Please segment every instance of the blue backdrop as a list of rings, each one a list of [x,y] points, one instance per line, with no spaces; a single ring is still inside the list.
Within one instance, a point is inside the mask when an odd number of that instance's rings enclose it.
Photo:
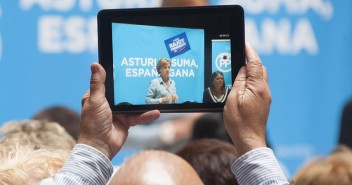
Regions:
[[[352,63],[348,56],[351,50],[352,36],[352,1],[346,0],[337,1],[327,0],[304,1],[296,0],[246,0],[241,1],[233,0],[212,0],[211,4],[239,4],[244,7],[246,19],[246,40],[251,42],[257,49],[269,73],[269,80],[273,100],[268,123],[268,137],[289,177],[296,171],[299,166],[312,157],[328,154],[336,144],[342,107],[348,99],[352,97]],[[67,0],[63,1],[49,0],[45,1],[33,0],[6,1],[0,0],[0,123],[14,119],[28,119],[40,109],[53,105],[66,105],[80,112],[80,99],[89,86],[90,64],[97,60],[96,14],[101,8],[117,8],[159,6],[160,1],[148,0],[106,0],[84,1]]]
[[[229,87],[229,88],[232,87],[232,82],[231,63],[231,41],[228,39],[216,39],[212,40],[212,72],[219,71],[223,72],[225,83],[225,85]],[[236,63],[236,60],[232,62]]]
[[[178,98],[178,103],[189,101],[193,101],[202,102],[202,98],[204,87],[204,30],[200,29],[193,29],[169,27],[138,25],[114,23],[112,26],[112,35],[114,74],[115,104],[123,102],[128,102],[134,104],[145,104],[146,97],[148,88],[151,80],[159,76],[156,69],[157,62],[161,58],[168,58],[171,63],[170,77],[174,80],[176,85]],[[182,38],[187,38],[186,48],[176,56],[169,55],[168,50],[164,41],[181,34]]]

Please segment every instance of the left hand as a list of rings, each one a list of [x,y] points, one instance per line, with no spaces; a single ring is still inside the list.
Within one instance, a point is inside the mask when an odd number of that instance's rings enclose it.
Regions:
[[[157,110],[149,111],[142,114],[133,114],[129,115],[123,114],[113,115],[105,96],[105,85],[106,73],[104,69],[100,64],[95,63],[91,65],[91,72],[90,88],[82,98],[82,109],[80,131],[80,136],[77,143],[87,144],[97,149],[106,155],[111,160],[118,152],[125,142],[128,135],[128,129],[132,126],[143,123],[154,121],[160,116],[160,112]]]

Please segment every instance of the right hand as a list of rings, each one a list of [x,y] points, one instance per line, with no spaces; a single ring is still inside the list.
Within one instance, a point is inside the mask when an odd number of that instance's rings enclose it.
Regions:
[[[80,136],[77,143],[89,145],[97,149],[106,155],[111,160],[117,153],[125,142],[128,135],[128,129],[132,126],[156,120],[160,116],[160,112],[157,110],[149,111],[142,114],[133,114],[129,115],[121,114],[112,114],[112,112],[105,96],[105,85],[106,73],[103,67],[99,64],[95,63],[91,65],[91,72],[90,88],[82,98],[82,109],[80,129]]]
[[[162,103],[170,103],[170,102],[172,99],[172,94],[170,94],[166,95],[166,96],[162,98]]]
[[[178,99],[178,98],[177,94],[172,94],[172,101],[173,103],[177,103]]]
[[[269,89],[267,72],[254,48],[248,43],[246,43],[246,57],[248,62],[247,65],[241,68],[235,80],[231,91],[228,96],[224,109],[224,118],[225,126],[230,136],[240,155],[241,155],[253,149],[260,147],[266,147],[265,132],[271,101],[270,89]]]

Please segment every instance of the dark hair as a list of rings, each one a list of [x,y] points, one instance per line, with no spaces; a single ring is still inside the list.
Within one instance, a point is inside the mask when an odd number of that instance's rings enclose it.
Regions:
[[[340,144],[344,144],[350,147],[352,147],[352,134],[351,136],[352,128],[352,100],[350,100],[344,107],[343,109],[340,126],[339,141],[338,143]]]
[[[231,139],[228,134],[224,125],[224,123],[222,113],[206,113],[199,117],[195,122],[193,128],[191,141],[192,140],[207,138],[210,138],[217,139],[228,142],[228,143],[232,143]]]
[[[63,127],[64,127],[69,134],[77,141],[78,137],[79,137],[80,121],[80,115],[76,112],[66,107],[62,106],[54,106],[42,110],[36,114],[33,118],[35,120],[41,120],[60,123],[59,124]]]
[[[210,87],[212,94],[214,91],[214,83],[213,83],[215,78],[219,75],[222,75],[220,76],[224,77],[223,73],[220,71],[216,71],[211,74],[209,87]],[[225,90],[225,80],[223,80],[222,91],[223,94]]]
[[[230,167],[233,162],[238,158],[237,150],[234,146],[228,143],[219,140],[213,139],[198,139],[190,142],[183,147],[177,154],[191,164],[201,178],[205,185],[220,185],[237,184],[237,180],[231,172]]]

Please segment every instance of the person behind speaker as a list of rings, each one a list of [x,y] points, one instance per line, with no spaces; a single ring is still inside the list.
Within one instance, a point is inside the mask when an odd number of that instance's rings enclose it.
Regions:
[[[224,76],[222,72],[218,71],[216,71],[212,73],[210,81],[209,87],[204,90],[203,97],[203,103],[223,103],[225,102],[230,91],[230,89],[225,86]]]

